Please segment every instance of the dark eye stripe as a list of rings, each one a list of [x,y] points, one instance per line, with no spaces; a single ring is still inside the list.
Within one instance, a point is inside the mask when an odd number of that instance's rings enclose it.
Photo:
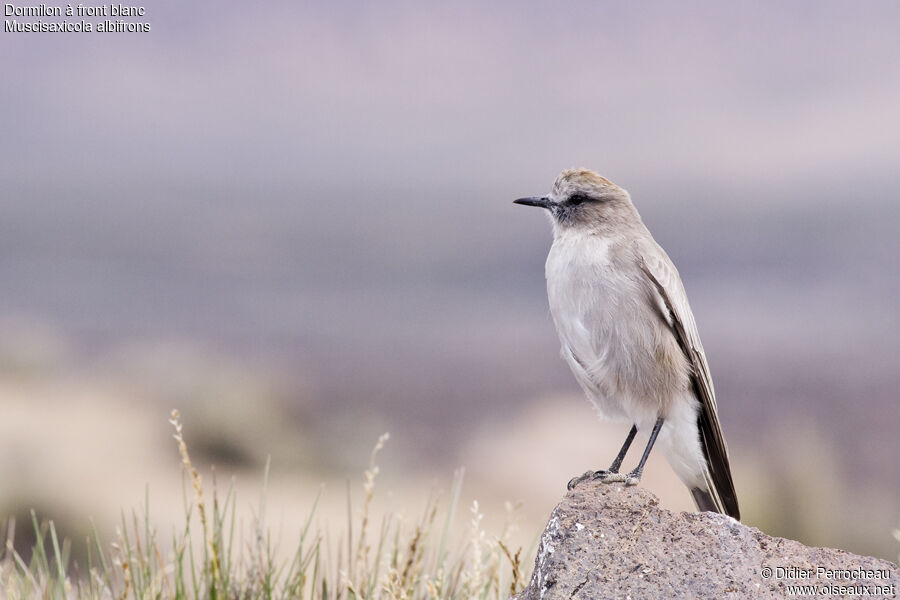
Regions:
[[[586,195],[581,193],[577,193],[569,197],[567,203],[571,205],[578,205],[584,202],[590,201],[590,198]]]

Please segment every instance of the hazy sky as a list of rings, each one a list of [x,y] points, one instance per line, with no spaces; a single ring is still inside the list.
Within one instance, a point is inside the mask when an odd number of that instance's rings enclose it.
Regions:
[[[7,34],[0,37],[6,84],[2,91],[4,180],[42,190],[126,202],[139,191],[163,193],[200,188],[263,197],[272,188],[288,187],[300,203],[331,204],[324,195],[363,191],[448,190],[486,193],[545,185],[561,167],[583,163],[656,192],[683,180],[726,187],[767,189],[795,180],[838,182],[886,175],[897,162],[900,46],[895,33],[900,10],[895,3],[867,3],[866,9],[837,2],[759,3],[650,3],[582,2],[560,7],[542,3],[269,3],[264,11],[249,11],[244,3],[160,3],[147,7],[150,34]]]

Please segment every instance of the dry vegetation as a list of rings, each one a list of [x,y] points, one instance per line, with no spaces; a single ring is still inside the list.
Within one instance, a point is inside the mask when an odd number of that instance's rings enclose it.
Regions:
[[[282,559],[274,547],[272,530],[266,525],[265,485],[250,527],[240,527],[233,488],[221,495],[214,482],[208,490],[191,461],[178,411],[173,411],[171,421],[185,470],[183,525],[169,537],[161,535],[150,524],[149,495],[142,515],[123,516],[116,540],[106,544],[96,530],[87,540],[87,565],[70,560],[72,541],[58,538],[53,521],[42,523],[31,513],[37,541],[27,562],[13,547],[17,523],[11,519],[6,525],[5,546],[0,552],[0,596],[7,598],[164,599],[199,598],[426,599],[503,598],[524,586],[522,549],[510,550],[511,517],[498,536],[489,535],[483,528],[477,501],[470,507],[468,533],[461,537],[454,534],[463,474],[457,473],[447,500],[431,494],[419,519],[410,520],[396,514],[386,514],[378,525],[372,522],[371,507],[379,471],[376,458],[389,436],[379,438],[364,476],[362,506],[354,512],[348,496],[348,515],[343,534],[331,535],[329,527],[313,527],[317,502],[309,509],[305,524],[290,558]]]

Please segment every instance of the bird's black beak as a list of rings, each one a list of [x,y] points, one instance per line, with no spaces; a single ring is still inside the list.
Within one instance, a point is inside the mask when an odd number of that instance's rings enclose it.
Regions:
[[[552,204],[548,197],[527,197],[514,200],[514,203],[523,205],[528,206],[534,206],[548,209]]]

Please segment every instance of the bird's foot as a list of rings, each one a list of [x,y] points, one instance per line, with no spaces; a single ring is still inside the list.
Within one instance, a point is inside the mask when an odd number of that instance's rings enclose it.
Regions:
[[[618,472],[606,470],[602,470],[594,473],[592,479],[599,481],[602,483],[617,483],[626,481],[626,476]]]
[[[634,471],[625,476],[623,480],[626,486],[630,487],[631,486],[636,486],[640,481],[641,477],[641,473]]]
[[[588,471],[582,475],[576,477],[570,480],[567,486],[568,490],[572,490],[579,484],[587,480],[596,481],[603,483],[612,483],[627,482],[627,476],[620,473],[607,470],[599,470],[597,471]]]

